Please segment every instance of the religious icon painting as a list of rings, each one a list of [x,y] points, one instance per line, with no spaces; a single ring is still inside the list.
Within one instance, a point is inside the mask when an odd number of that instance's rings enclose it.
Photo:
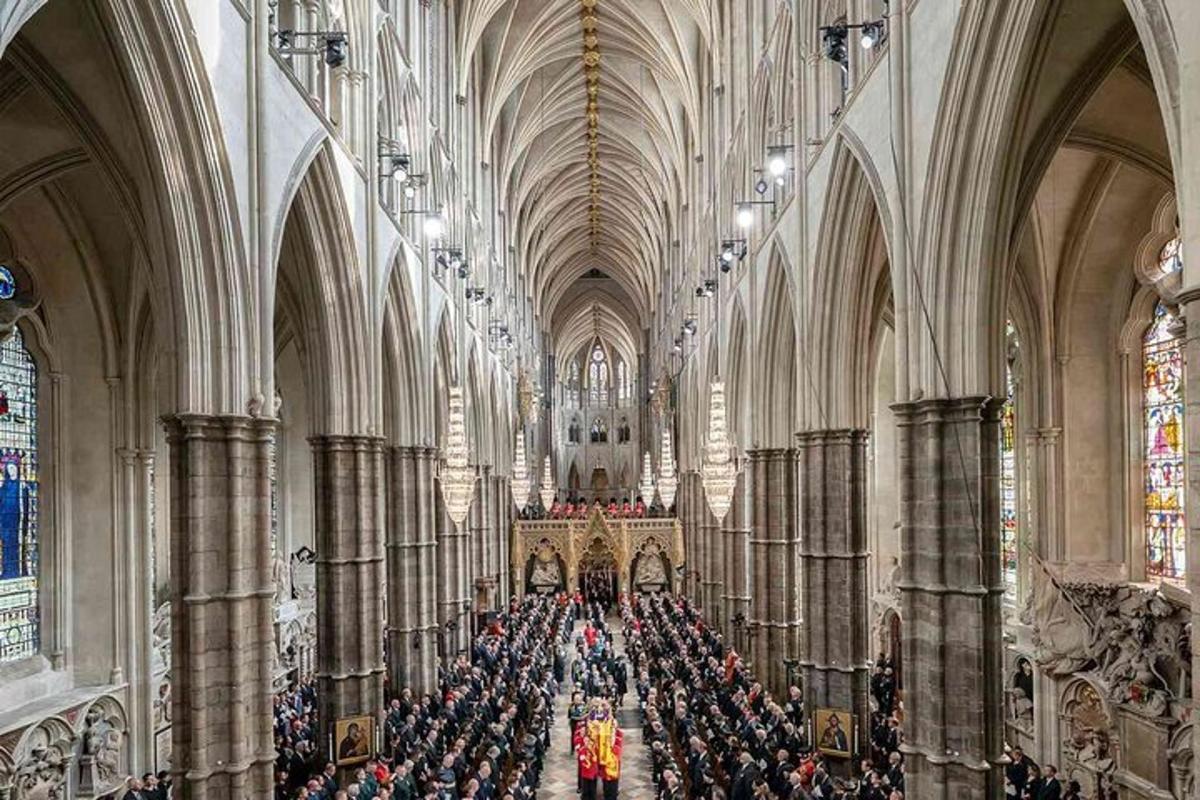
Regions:
[[[369,759],[373,751],[374,719],[371,715],[363,715],[336,720],[333,740],[335,746],[333,759],[337,767],[347,767],[363,763]]]
[[[853,739],[853,714],[847,709],[818,708],[815,714],[815,736],[818,750],[828,756],[840,758],[850,758]]]

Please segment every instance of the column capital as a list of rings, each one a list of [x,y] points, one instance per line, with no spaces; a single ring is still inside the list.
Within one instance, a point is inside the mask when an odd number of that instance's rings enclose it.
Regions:
[[[908,424],[939,421],[969,421],[974,419],[984,421],[997,421],[1005,399],[986,395],[972,395],[963,397],[945,398],[929,398],[892,404],[890,408],[897,417],[898,424]]]
[[[164,415],[160,419],[166,430],[168,442],[186,439],[204,439],[216,441],[231,438],[264,438],[273,433],[278,426],[278,420],[270,417],[253,417],[246,415],[219,415],[183,412],[178,414]]]
[[[839,428],[837,429],[815,429],[800,432],[796,434],[797,441],[802,445],[824,442],[834,443],[840,441],[846,441],[852,443],[866,442],[870,435],[870,430],[859,428]]]
[[[369,434],[316,434],[306,439],[312,447],[330,450],[382,450],[386,444],[385,438],[377,435]]]

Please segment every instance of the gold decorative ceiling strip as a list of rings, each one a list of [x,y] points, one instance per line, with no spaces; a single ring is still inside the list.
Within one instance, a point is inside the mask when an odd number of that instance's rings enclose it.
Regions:
[[[586,108],[589,176],[589,221],[591,245],[595,248],[599,229],[600,209],[600,188],[598,146],[599,96],[601,55],[598,38],[599,27],[598,10],[599,0],[580,0],[583,38],[583,66],[587,95]]]

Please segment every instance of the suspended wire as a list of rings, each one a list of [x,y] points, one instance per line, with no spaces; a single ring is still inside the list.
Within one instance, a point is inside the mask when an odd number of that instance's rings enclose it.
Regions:
[[[928,335],[936,367],[947,398],[951,398],[951,387],[934,328],[919,273],[915,268],[907,212],[907,190],[904,173],[900,169],[894,136],[893,111],[894,103],[892,73],[892,57],[894,48],[889,47],[887,53],[888,103],[889,117],[888,132],[889,150],[899,192],[898,210],[900,227],[899,231],[906,256],[906,276],[910,277],[915,288],[923,322]],[[983,554],[982,542],[983,524],[971,482],[967,478],[965,451],[959,427],[956,423],[952,428],[964,487],[977,537],[981,580],[985,578],[982,562]],[[885,19],[889,19],[888,29],[891,33],[890,15],[885,14]]]

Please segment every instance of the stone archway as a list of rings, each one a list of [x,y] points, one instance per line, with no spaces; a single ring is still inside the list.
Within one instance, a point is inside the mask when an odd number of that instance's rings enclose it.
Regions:
[[[612,604],[621,588],[619,578],[620,572],[616,555],[610,543],[598,536],[593,538],[580,557],[577,572],[577,588],[583,593],[585,600],[599,602],[606,607]]]

